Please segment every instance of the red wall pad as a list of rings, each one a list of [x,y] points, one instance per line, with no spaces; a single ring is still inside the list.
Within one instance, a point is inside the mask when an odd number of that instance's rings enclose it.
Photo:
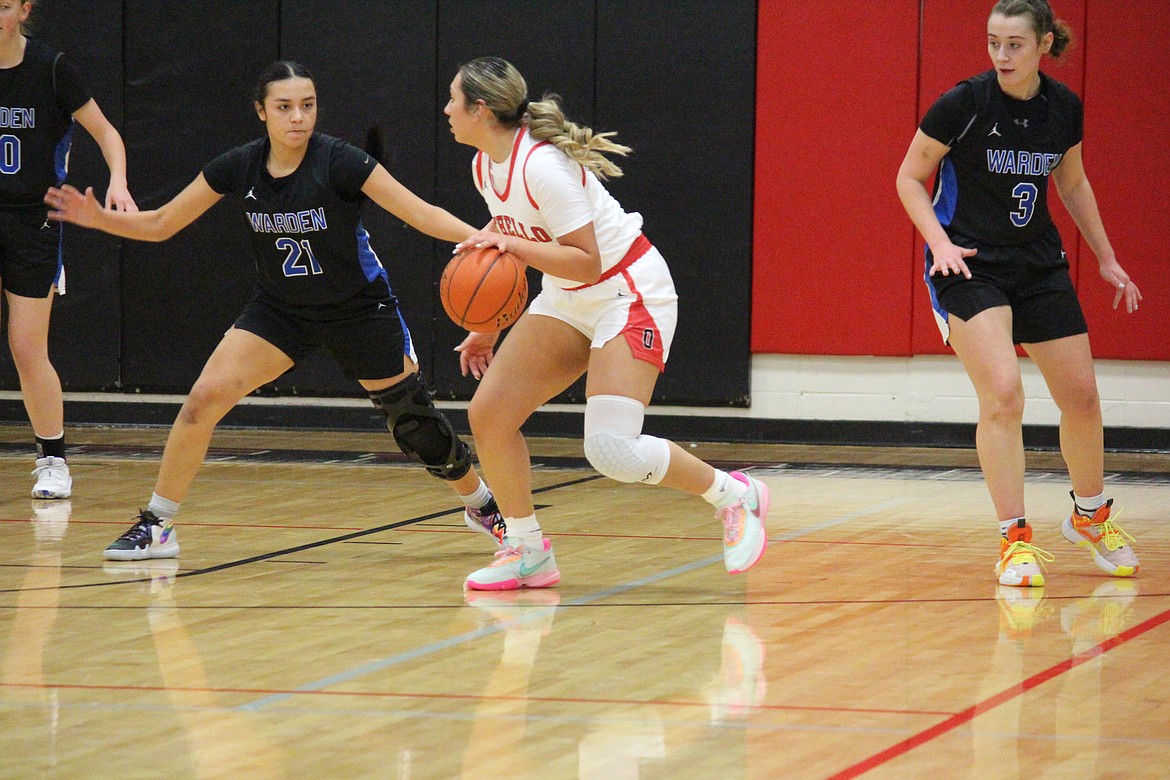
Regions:
[[[1134,316],[1110,309],[1114,297],[1099,275],[1095,258],[1083,241],[1076,281],[1089,326],[1095,357],[1170,361],[1170,273],[1167,269],[1167,252],[1170,245],[1170,138],[1170,91],[1166,74],[1167,42],[1170,38],[1170,4],[1162,0],[1132,0],[1121,5],[1107,0],[1089,0],[1087,18],[1088,38],[1082,41],[1086,60],[1084,94],[1086,108],[1084,162],[1109,236],[1120,262],[1141,289],[1145,299]]]
[[[752,351],[758,353],[850,354],[904,355],[910,352],[911,286],[908,282],[912,228],[899,203],[894,186],[895,173],[916,126],[918,4],[901,0],[869,0],[863,3],[811,3],[806,0],[760,0],[758,30]]]

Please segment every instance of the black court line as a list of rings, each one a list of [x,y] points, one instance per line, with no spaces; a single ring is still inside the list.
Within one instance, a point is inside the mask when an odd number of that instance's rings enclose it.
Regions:
[[[765,469],[857,478],[933,479],[963,481],[983,479],[978,467],[923,464],[891,465],[821,461],[795,462],[755,457],[744,457],[736,460],[708,459],[707,463],[722,470]],[[364,466],[396,466],[417,468],[418,464],[398,451],[380,451],[219,447],[210,449],[203,463],[282,464],[318,464]],[[124,444],[70,444],[70,457],[82,457],[133,460],[160,460],[163,448]],[[1106,471],[1106,484],[1137,484],[1170,485],[1170,471],[1130,471]],[[592,469],[585,457],[581,455],[531,456],[533,469]],[[0,442],[0,455],[27,456],[27,444]],[[1065,471],[1027,470],[1028,479],[1068,479]],[[751,445],[745,445],[745,451],[751,451]]]
[[[228,463],[259,464],[313,464],[371,466],[401,466],[417,468],[418,463],[397,451],[328,450],[324,449],[211,447],[208,452],[203,464]],[[142,461],[156,461],[161,459],[163,447],[125,444],[69,444],[70,458],[112,459]],[[554,456],[531,455],[532,468],[581,469],[593,469],[582,455]],[[707,460],[714,467],[730,469],[778,465],[776,460],[761,461],[742,459],[734,461]],[[27,457],[29,447],[25,444],[0,442],[0,456],[12,456]]]
[[[176,579],[203,575],[230,569],[368,536],[427,521],[464,510],[461,506],[453,509],[445,509],[405,520],[324,539],[285,549],[261,554],[204,568],[179,572],[174,575]],[[149,583],[154,578],[147,577],[136,579],[72,584],[41,588],[20,588],[0,589],[0,594],[7,593],[32,592],[40,590],[58,590],[96,588],[135,583]],[[534,495],[601,479],[601,475],[595,473],[586,476],[565,481],[533,490]]]

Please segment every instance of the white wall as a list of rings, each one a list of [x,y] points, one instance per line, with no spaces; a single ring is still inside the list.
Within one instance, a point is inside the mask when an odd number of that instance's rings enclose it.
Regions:
[[[655,414],[696,413],[706,416],[725,416],[770,419],[796,419],[974,423],[979,413],[973,388],[958,360],[952,356],[919,356],[907,358],[756,355],[753,359],[751,381],[752,408],[746,410],[730,409],[675,410],[665,407],[654,407]],[[1105,425],[1113,427],[1170,428],[1170,363],[1137,361],[1096,361]],[[1060,416],[1038,371],[1029,359],[1021,360],[1026,397],[1025,424],[1056,425]]]
[[[970,423],[977,421],[977,403],[972,387],[957,359],[952,356],[919,356],[907,358],[757,355],[753,358],[751,380],[752,407],[745,409],[654,406],[652,414],[773,419]],[[1170,429],[1170,362],[1102,361],[1096,362],[1105,426]],[[1024,423],[1032,425],[1057,425],[1059,415],[1036,368],[1025,358],[1021,362],[1027,399]],[[294,398],[248,398],[242,403],[260,405],[369,407],[366,399],[321,399],[298,397]],[[66,400],[109,402],[182,402],[183,396],[104,393],[66,393]],[[584,411],[581,405],[548,405],[550,411]],[[442,408],[466,408],[466,403],[439,402]],[[0,392],[0,398],[20,399],[18,392]]]

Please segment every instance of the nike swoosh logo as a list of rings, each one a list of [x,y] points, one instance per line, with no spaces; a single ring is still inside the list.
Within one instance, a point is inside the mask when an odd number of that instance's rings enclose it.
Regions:
[[[549,558],[547,556],[534,566],[528,568],[522,560],[519,569],[519,573],[521,577],[528,577],[546,563]]]

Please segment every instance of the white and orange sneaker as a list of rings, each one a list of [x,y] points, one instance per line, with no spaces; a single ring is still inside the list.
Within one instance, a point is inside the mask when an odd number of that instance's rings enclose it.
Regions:
[[[1024,587],[1042,587],[1045,583],[1043,568],[1045,562],[1050,562],[1055,559],[1049,552],[1031,544],[1032,529],[1024,520],[1020,520],[1017,526],[1010,527],[1006,536],[1001,538],[1001,552],[995,570],[998,581],[1001,585]]]
[[[770,496],[768,487],[763,483],[739,471],[731,472],[729,476],[749,486],[743,498],[730,506],[717,510],[716,517],[724,526],[724,555],[727,571],[731,574],[738,574],[746,571],[759,561],[765,551],[767,540],[764,522],[769,508]]]
[[[1088,548],[1093,555],[1095,564],[1103,571],[1116,577],[1128,577],[1136,575],[1139,569],[1139,564],[1135,551],[1125,540],[1132,542],[1136,540],[1110,519],[1110,515],[1113,499],[1109,499],[1106,503],[1096,510],[1091,517],[1079,514],[1075,504],[1073,512],[1062,524],[1062,536],[1071,543]]]
[[[523,588],[542,588],[554,586],[561,580],[549,540],[544,539],[540,549],[526,545],[505,536],[492,564],[476,571],[466,578],[465,589],[490,591],[497,590],[517,590]]]

